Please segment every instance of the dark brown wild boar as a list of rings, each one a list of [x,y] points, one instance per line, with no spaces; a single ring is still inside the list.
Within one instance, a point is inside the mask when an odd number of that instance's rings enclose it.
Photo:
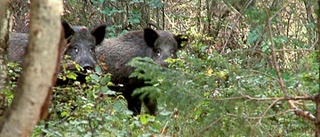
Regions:
[[[132,96],[133,91],[137,88],[141,87],[146,86],[143,80],[135,78],[129,78],[130,74],[134,71],[134,68],[126,65],[131,60],[136,57],[148,57],[152,58],[155,62],[162,66],[169,66],[164,60],[168,58],[177,58],[176,52],[182,48],[181,44],[183,41],[187,41],[187,39],[183,38],[179,35],[177,36],[167,31],[154,30],[149,28],[147,28],[142,31],[132,31],[125,34],[116,38],[109,39],[105,39],[103,43],[96,50],[96,54],[98,59],[102,59],[101,61],[106,64],[108,70],[107,71],[112,74],[112,82],[115,84],[123,84],[124,86],[120,88],[110,88],[122,93],[127,101],[129,110],[133,111],[134,115],[137,115],[141,113],[142,100],[140,100],[139,95],[135,96]],[[152,100],[146,96],[143,100],[144,104],[147,106],[149,114],[155,115],[157,107],[157,103],[156,100]]]
[[[95,54],[95,49],[96,45],[98,45],[104,40],[106,25],[101,25],[97,27],[91,31],[84,27],[72,27],[66,22],[62,20],[62,25],[64,29],[65,38],[67,39],[68,46],[65,52],[66,55],[70,56],[70,60],[71,60],[78,64],[84,69],[83,72],[85,72],[90,69],[93,70],[97,62]],[[28,42],[29,35],[25,33],[12,33],[12,37],[9,46],[8,51],[8,60],[11,62],[16,62],[22,64]],[[68,65],[68,69],[75,70],[74,65]]]

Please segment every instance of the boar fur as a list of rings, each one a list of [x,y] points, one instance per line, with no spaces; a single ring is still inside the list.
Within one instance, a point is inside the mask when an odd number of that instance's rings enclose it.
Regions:
[[[126,65],[129,62],[136,57],[149,57],[153,59],[156,63],[167,68],[168,64],[164,60],[168,58],[176,58],[178,50],[182,49],[181,43],[188,40],[180,35],[174,35],[168,31],[154,30],[150,28],[146,28],[142,31],[132,31],[125,34],[116,38],[105,39],[101,45],[102,46],[97,47],[96,52],[97,57],[102,63],[106,64],[107,72],[112,74],[111,79],[115,85],[119,84],[123,84],[123,87],[115,88],[111,87],[110,89],[121,92],[127,101],[129,110],[133,111],[133,114],[136,115],[140,114],[141,110],[142,102],[143,101],[147,108],[148,114],[155,115],[157,108],[157,100],[152,100],[147,96],[142,100],[140,99],[140,95],[132,96],[133,91],[138,88],[145,86],[144,80],[139,79],[135,78],[129,78],[130,74],[134,71],[134,68]]]

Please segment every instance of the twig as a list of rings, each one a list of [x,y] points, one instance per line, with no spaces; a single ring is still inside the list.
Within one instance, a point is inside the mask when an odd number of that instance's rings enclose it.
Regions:
[[[66,120],[72,116],[74,116],[76,110],[72,110],[69,116],[66,116],[62,118],[62,119],[52,125],[57,125],[61,124],[66,121],[68,121]]]
[[[289,109],[291,110],[284,111],[276,114],[270,115],[266,115],[262,117],[260,116],[255,116],[257,117],[253,116],[251,116],[245,117],[240,115],[228,113],[227,112],[226,116],[239,117],[245,118],[248,119],[253,119],[251,120],[266,118],[271,118],[276,116],[283,115],[290,112],[294,112],[296,110]]]
[[[276,100],[280,101],[285,100],[285,101],[292,100],[310,100],[314,101],[314,99],[316,95],[314,96],[304,96],[288,97],[283,97],[267,98],[258,98],[252,97],[248,95],[241,94],[243,97],[251,100],[260,101],[269,101]]]
[[[258,125],[258,123],[261,123],[262,118],[265,116],[268,111],[269,109],[270,111],[270,108],[276,104],[279,100],[278,98],[277,100],[276,100],[271,104],[270,104],[266,110],[265,110],[261,116],[261,117],[258,121],[256,125]]]
[[[160,135],[165,135],[168,128],[167,124],[168,126],[168,120],[165,125],[162,129],[160,133]]]
[[[296,100],[309,100],[314,101],[316,95],[312,96],[303,96],[287,97],[282,97],[266,98],[259,98],[251,97],[251,96],[240,93],[242,96],[235,97],[231,98],[219,98],[209,99],[212,100],[234,100],[243,99],[247,99],[255,101],[271,101],[276,100],[281,101]]]
[[[284,52],[297,51],[303,51],[314,52],[312,51],[316,52],[316,50],[312,49],[277,49],[279,50],[275,50],[275,52]],[[318,52],[319,52],[319,51],[318,50]]]
[[[224,115],[218,118],[212,122],[207,126],[199,132],[198,133],[198,134],[202,134],[203,132],[207,130],[212,126],[219,121],[224,117],[227,115]]]
[[[90,118],[86,119],[88,120],[89,127],[91,132],[91,136],[93,137],[95,132],[95,131],[94,127]]]
[[[266,73],[260,71],[254,70],[248,70],[252,72],[261,74],[266,76],[270,78],[279,82],[280,81],[276,78]]]

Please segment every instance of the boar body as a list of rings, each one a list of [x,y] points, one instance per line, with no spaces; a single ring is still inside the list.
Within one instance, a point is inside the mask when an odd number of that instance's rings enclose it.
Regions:
[[[156,100],[151,100],[147,95],[143,100],[140,99],[140,95],[132,96],[133,91],[138,88],[145,86],[144,80],[139,79],[135,78],[129,78],[130,74],[134,71],[134,68],[127,65],[133,58],[138,57],[149,57],[153,59],[156,63],[167,68],[168,64],[164,60],[168,58],[176,58],[176,52],[181,49],[181,42],[187,40],[180,36],[176,36],[169,32],[165,31],[155,30],[147,28],[142,31],[132,31],[125,34],[116,38],[105,39],[101,46],[97,47],[96,52],[97,57],[101,62],[106,64],[107,68],[107,72],[112,74],[112,82],[117,85],[118,84],[123,84],[123,87],[110,87],[110,89],[114,90],[123,94],[128,103],[128,109],[133,111],[134,115],[140,114],[141,110],[142,100],[147,108],[149,114],[155,115],[156,111],[156,107],[157,103]]]
[[[97,27],[91,31],[84,27],[71,27],[67,22],[63,21],[62,25],[64,29],[65,38],[67,39],[67,43],[68,45],[66,51],[65,49],[65,54],[69,56],[69,59],[80,65],[84,69],[78,74],[83,74],[89,70],[93,70],[97,62],[95,52],[96,45],[99,45],[103,41],[105,34],[106,25],[101,25]],[[8,61],[18,63],[22,66],[28,42],[29,35],[26,33],[12,33],[11,38],[9,45],[8,52]],[[73,64],[68,64],[67,69],[78,72],[75,68]]]

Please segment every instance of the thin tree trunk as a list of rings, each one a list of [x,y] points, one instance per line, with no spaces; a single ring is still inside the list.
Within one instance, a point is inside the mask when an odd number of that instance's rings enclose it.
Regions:
[[[320,94],[319,94],[315,96],[316,108],[316,114],[315,127],[316,125],[315,130],[316,131],[315,134],[316,137],[320,137]]]
[[[316,133],[315,134],[316,137],[320,137],[320,92],[319,90],[318,95],[315,96],[316,108],[316,112],[315,129]],[[317,31],[318,39],[317,46],[315,46],[315,50],[317,51],[317,62],[320,62],[320,52],[319,54],[320,46],[320,39],[319,41],[320,35],[319,36],[320,30],[320,11],[318,10],[317,14],[318,18],[317,27],[318,25]],[[320,1],[318,1],[318,6],[320,6]],[[320,72],[320,68],[319,66],[319,70]]]
[[[320,36],[320,11],[319,9],[317,14],[318,18],[318,23],[317,21],[318,29],[317,30],[318,34],[317,32],[318,42],[316,46],[315,45],[315,49],[317,52],[317,61],[319,64],[320,60],[320,51],[319,53],[320,49],[320,38],[319,40]],[[318,6],[320,6],[320,0],[318,0]]]
[[[306,25],[308,25],[314,22],[314,19],[313,15],[312,15],[314,11],[312,10],[312,6],[311,4],[312,2],[308,0],[305,0],[304,3],[306,9],[307,19],[306,21]],[[308,34],[309,38],[308,39],[308,45],[312,45],[312,42],[314,42],[314,36],[313,38],[314,33],[313,29],[314,28],[306,27]]]
[[[198,0],[198,4],[197,15],[197,27],[199,33],[201,30],[201,0]]]
[[[207,19],[207,23],[204,23],[205,26],[204,27],[205,31],[206,30],[208,31],[206,32],[209,36],[213,36],[210,34],[212,34],[211,29],[211,16],[212,18],[211,11],[212,13],[211,8],[212,10],[211,5],[211,1],[207,0],[206,1],[206,5]]]
[[[29,136],[31,132],[40,119],[41,108],[45,105],[53,84],[55,71],[57,67],[57,63],[60,37],[61,37],[60,31],[61,29],[60,15],[62,12],[62,0],[31,0],[31,15],[30,36],[26,55],[23,66],[24,71],[18,83],[18,86],[11,106],[5,113],[0,125],[0,137],[12,137]]]

